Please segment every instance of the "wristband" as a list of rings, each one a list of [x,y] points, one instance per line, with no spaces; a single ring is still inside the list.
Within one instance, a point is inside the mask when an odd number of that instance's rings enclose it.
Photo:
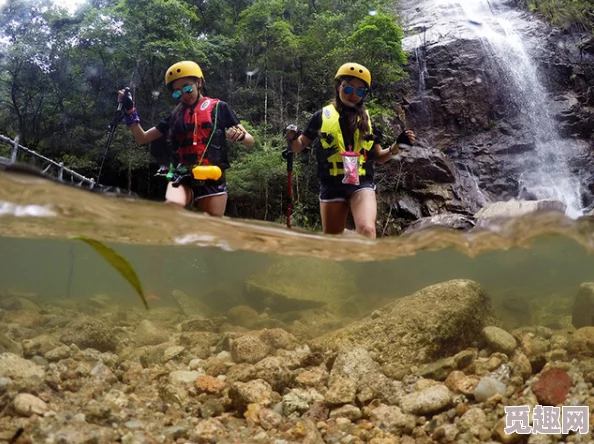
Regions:
[[[128,127],[129,127],[135,123],[139,123],[140,119],[137,113],[136,108],[133,108],[132,112],[128,114],[125,115],[124,120],[124,121]]]

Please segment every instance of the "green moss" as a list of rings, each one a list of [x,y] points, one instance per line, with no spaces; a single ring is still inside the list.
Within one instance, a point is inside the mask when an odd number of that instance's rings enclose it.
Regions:
[[[553,24],[565,28],[575,28],[586,31],[593,32],[594,22],[594,3],[590,0],[521,0],[521,6],[531,11],[540,13]]]

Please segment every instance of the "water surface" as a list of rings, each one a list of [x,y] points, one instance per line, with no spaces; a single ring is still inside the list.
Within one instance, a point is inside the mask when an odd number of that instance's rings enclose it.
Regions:
[[[104,195],[26,175],[2,172],[0,176],[0,292],[35,293],[40,300],[87,300],[99,294],[107,295],[117,303],[140,307],[140,302],[130,285],[85,243],[67,238],[72,235],[85,235],[105,242],[127,258],[137,271],[152,307],[172,303],[171,291],[180,290],[204,303],[214,313],[224,314],[232,306],[245,304],[245,282],[278,262],[303,258],[323,263],[339,263],[356,285],[356,299],[362,314],[398,297],[404,296],[429,285],[457,278],[474,279],[486,289],[503,318],[515,326],[524,323],[549,323],[558,329],[567,326],[572,301],[580,283],[594,281],[593,233],[590,218],[571,219],[559,214],[545,214],[520,218],[485,229],[462,233],[441,228],[423,230],[399,237],[370,240],[351,235],[336,237],[296,229],[290,230],[281,225],[254,221],[213,218],[155,202]],[[294,269],[288,269],[297,282],[309,282],[312,276],[303,275],[297,261]],[[553,304],[555,313],[544,320],[539,312]],[[345,295],[345,300],[352,301],[353,295]]]

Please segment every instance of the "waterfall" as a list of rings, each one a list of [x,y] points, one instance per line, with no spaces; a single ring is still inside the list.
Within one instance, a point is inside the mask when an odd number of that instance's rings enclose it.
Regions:
[[[573,219],[583,214],[581,185],[578,177],[571,172],[569,161],[581,149],[578,142],[569,138],[563,139],[559,134],[551,107],[555,103],[540,81],[538,69],[529,53],[531,49],[528,45],[534,42],[530,33],[541,27],[540,21],[526,19],[526,13],[513,8],[505,0],[405,0],[403,7],[411,34],[404,44],[414,48],[419,68],[419,89],[424,88],[431,73],[427,73],[427,48],[446,47],[452,42],[459,40],[477,40],[501,76],[499,84],[505,87],[506,106],[512,111],[521,128],[518,142],[534,148],[521,153],[517,153],[508,158],[517,173],[518,198],[543,199],[553,199],[566,203],[566,214]],[[425,120],[425,101],[422,92],[420,96],[423,115],[421,121]],[[485,80],[477,76],[476,83]]]
[[[418,44],[415,48],[415,58],[419,67],[419,76],[418,89],[417,93],[421,102],[421,121],[425,124],[431,124],[431,112],[424,96],[424,92],[426,88],[426,80],[428,73],[427,67],[426,44],[426,33],[424,29],[423,32],[418,34]]]
[[[489,0],[440,0],[449,4],[451,8],[461,10],[459,16],[470,24],[487,49],[494,57],[505,76],[504,84],[508,85],[510,96],[524,118],[524,123],[535,146],[535,151],[527,152],[518,159],[522,166],[522,173],[519,178],[519,187],[522,192],[538,199],[554,199],[564,202],[567,207],[566,214],[570,217],[579,217],[582,213],[580,186],[578,178],[572,175],[568,163],[568,157],[574,141],[562,139],[556,130],[555,123],[549,104],[550,98],[539,80],[535,64],[528,54],[522,40],[522,36],[515,32],[511,22],[504,18]]]

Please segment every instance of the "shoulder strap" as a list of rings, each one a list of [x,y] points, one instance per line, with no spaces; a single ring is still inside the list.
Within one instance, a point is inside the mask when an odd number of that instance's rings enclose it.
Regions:
[[[199,165],[201,164],[204,157],[212,140],[213,136],[217,129],[218,115],[218,108],[220,101],[217,101],[215,105],[214,112],[215,116],[213,124],[213,127],[208,141],[204,150],[198,163]]]

